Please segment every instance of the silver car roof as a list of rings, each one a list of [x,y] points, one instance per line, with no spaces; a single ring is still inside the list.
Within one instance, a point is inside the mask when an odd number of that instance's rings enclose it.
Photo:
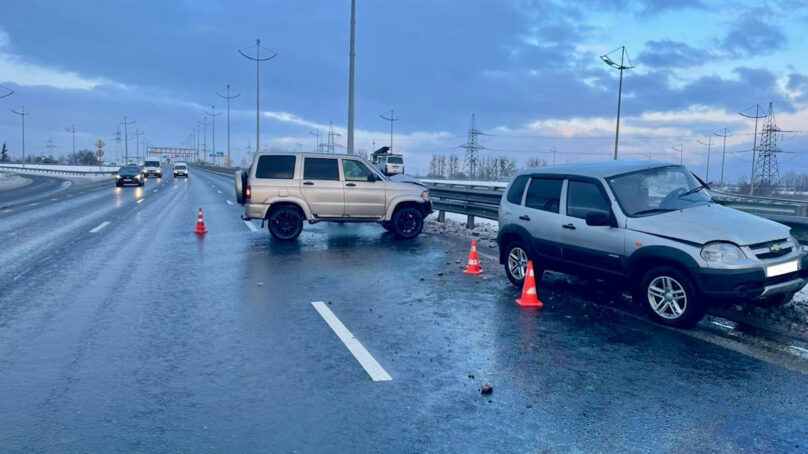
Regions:
[[[531,174],[572,175],[597,178],[605,178],[626,173],[647,169],[677,165],[669,162],[642,160],[612,160],[606,161],[582,162],[532,168],[521,171],[517,175]]]

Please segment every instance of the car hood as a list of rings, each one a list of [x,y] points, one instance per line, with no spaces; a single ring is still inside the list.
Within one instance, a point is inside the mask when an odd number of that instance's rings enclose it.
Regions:
[[[414,184],[426,188],[426,185],[421,181],[417,179],[407,175],[402,174],[399,174],[389,177],[390,182],[399,183]],[[398,187],[402,187],[407,188],[407,186],[403,186],[395,185]],[[411,188],[411,186],[408,187]]]
[[[650,216],[634,218],[628,218],[627,225],[628,229],[699,244],[705,244],[712,241],[727,241],[743,246],[789,237],[790,231],[789,227],[767,219],[717,204],[709,204]]]

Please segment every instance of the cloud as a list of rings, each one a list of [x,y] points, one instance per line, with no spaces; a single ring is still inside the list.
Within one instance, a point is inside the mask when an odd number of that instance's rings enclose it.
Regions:
[[[111,86],[121,89],[127,89],[127,86],[101,77],[85,77],[74,71],[68,71],[28,62],[21,57],[9,52],[11,40],[6,32],[0,27],[0,82],[11,83],[20,86],[47,86],[60,89],[83,90],[90,90],[102,86]]]
[[[721,42],[721,48],[733,56],[738,57],[771,52],[782,48],[787,40],[780,28],[770,24],[766,20],[774,15],[769,7],[760,7],[746,10],[734,21],[727,35]]]
[[[638,63],[658,68],[679,68],[699,66],[705,63],[710,58],[714,55],[709,51],[705,49],[700,49],[685,43],[673,41],[669,39],[664,39],[657,41],[646,41],[644,50],[637,56]]]

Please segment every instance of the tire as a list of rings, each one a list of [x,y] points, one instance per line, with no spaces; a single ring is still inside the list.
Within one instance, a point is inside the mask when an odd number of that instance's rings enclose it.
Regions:
[[[234,184],[235,182],[235,192],[237,203],[242,205],[246,203],[246,188],[248,184],[247,178],[247,174],[241,170],[237,170],[235,173]]]
[[[519,240],[513,240],[505,247],[505,260],[504,267],[506,275],[511,283],[515,286],[519,288],[523,287],[527,264],[527,261],[531,259],[528,253],[528,250],[523,241]],[[544,273],[544,269],[536,267],[536,263],[534,263],[534,275],[537,283],[541,280]]]
[[[756,305],[763,307],[777,307],[785,305],[789,303],[793,298],[796,292],[790,292],[784,294],[776,295],[768,297],[756,302]]]
[[[391,219],[392,231],[401,238],[410,239],[417,237],[421,232],[423,228],[423,215],[421,211],[411,206],[405,206],[396,210]]]
[[[660,266],[651,269],[645,273],[634,293],[635,302],[642,304],[647,312],[650,319],[663,325],[681,328],[688,328],[699,322],[705,315],[707,307],[689,276],[677,269],[669,266]]]
[[[288,241],[293,240],[299,236],[302,231],[303,225],[303,215],[299,209],[287,206],[283,206],[270,211],[268,218],[268,228],[271,235],[276,239],[283,241]]]

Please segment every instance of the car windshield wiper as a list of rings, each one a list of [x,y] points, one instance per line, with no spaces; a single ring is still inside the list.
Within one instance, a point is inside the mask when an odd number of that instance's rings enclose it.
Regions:
[[[654,208],[652,209],[648,209],[639,211],[632,214],[633,216],[659,213],[663,213],[672,211],[676,211],[672,209]]]
[[[710,183],[704,183],[694,188],[693,188],[678,196],[680,198],[693,194],[704,189],[709,189],[712,182],[708,182]]]

